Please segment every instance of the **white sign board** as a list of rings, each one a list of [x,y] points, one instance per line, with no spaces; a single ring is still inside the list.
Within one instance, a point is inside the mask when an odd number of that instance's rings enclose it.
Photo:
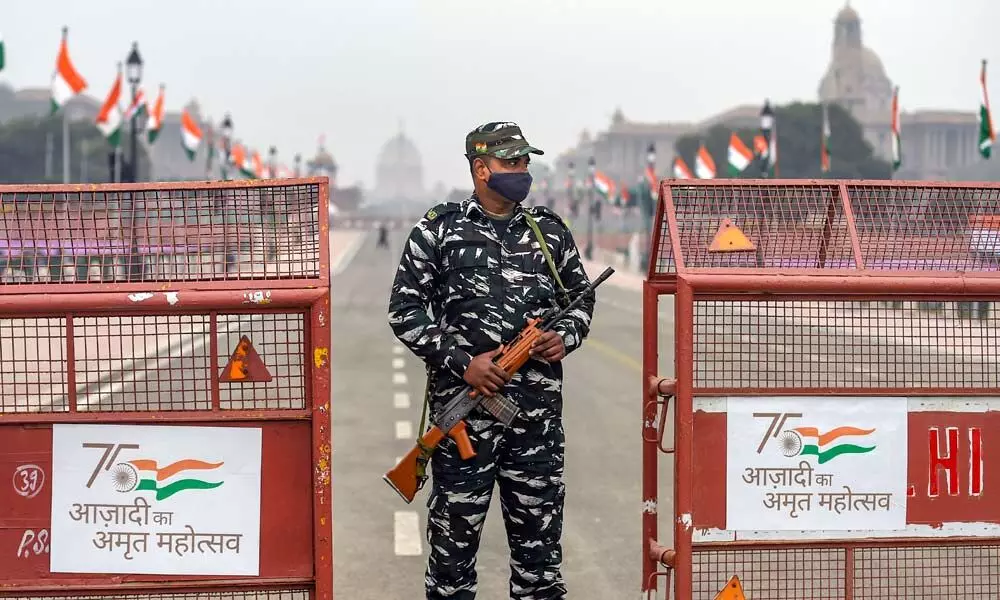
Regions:
[[[890,397],[729,397],[727,403],[727,530],[797,530],[900,530],[905,528],[907,488],[907,399]]]
[[[53,425],[52,505],[50,571],[56,573],[227,575],[259,575],[261,432],[260,428],[108,425]]]

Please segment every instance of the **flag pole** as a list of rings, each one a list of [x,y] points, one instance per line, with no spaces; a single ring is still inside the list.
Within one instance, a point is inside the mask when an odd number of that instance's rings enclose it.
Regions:
[[[64,185],[70,183],[70,142],[69,138],[70,134],[68,111],[68,101],[62,111],[63,115],[62,126],[63,145],[62,152],[63,180]]]

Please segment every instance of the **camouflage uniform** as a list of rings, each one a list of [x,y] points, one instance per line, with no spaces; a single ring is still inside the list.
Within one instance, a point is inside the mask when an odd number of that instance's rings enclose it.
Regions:
[[[562,220],[547,207],[516,207],[501,240],[475,196],[462,202],[437,205],[417,223],[406,242],[391,293],[388,318],[395,335],[428,365],[431,412],[439,410],[445,400],[466,385],[462,377],[472,358],[514,338],[529,318],[539,316],[556,304],[559,288],[524,214],[532,214],[546,242],[565,289],[573,296],[589,284],[572,237]],[[511,555],[510,597],[523,600],[563,599],[567,592],[561,576],[564,436],[562,421],[562,366],[531,358],[501,391],[523,411],[508,429],[480,408],[468,417],[469,435],[478,456],[466,461],[459,458],[455,443],[446,437],[431,458],[432,487],[428,500],[427,540],[431,551],[425,578],[427,599],[473,599],[476,592],[476,553],[495,481],[498,485]],[[578,348],[588,333],[595,299],[592,295],[554,328],[563,339],[567,354]]]

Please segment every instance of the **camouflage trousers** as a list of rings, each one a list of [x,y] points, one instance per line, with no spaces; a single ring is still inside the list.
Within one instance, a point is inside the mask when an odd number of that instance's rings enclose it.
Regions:
[[[472,600],[477,590],[476,558],[481,534],[495,484],[499,489],[502,513],[511,554],[510,598],[517,600],[563,600],[567,595],[561,572],[562,554],[561,541],[565,487],[562,480],[564,463],[564,432],[561,418],[531,421],[518,418],[508,429],[493,420],[467,420],[468,430],[477,456],[466,461],[459,457],[455,443],[449,438],[440,444],[431,459],[432,488],[428,500],[427,536],[429,557],[425,578],[427,600]]]

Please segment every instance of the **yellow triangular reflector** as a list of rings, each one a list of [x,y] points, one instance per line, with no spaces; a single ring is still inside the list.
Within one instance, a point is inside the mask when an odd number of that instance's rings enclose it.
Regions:
[[[746,600],[742,586],[738,576],[734,575],[727,583],[725,587],[715,596],[714,600]]]
[[[708,249],[711,252],[722,252],[751,251],[756,250],[756,247],[743,232],[728,219],[724,219],[719,229],[715,235]]]

